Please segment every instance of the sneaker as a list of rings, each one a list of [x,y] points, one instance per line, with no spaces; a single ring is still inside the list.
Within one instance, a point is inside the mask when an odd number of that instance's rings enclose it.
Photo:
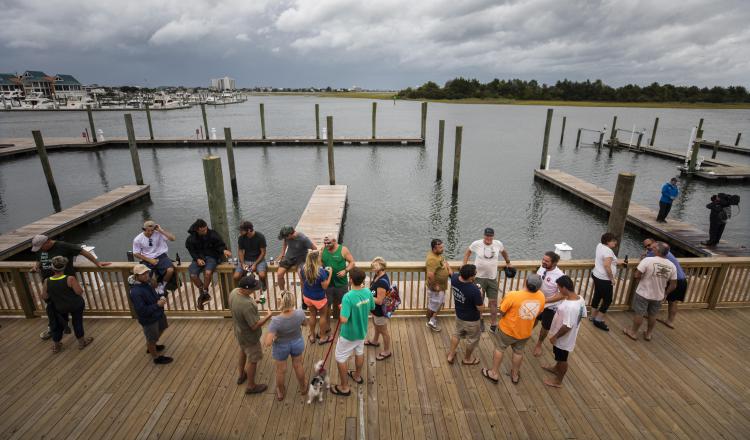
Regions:
[[[166,356],[161,355],[161,356],[158,357],[153,359],[154,364],[167,364],[172,362],[173,360],[173,358]]]
[[[156,351],[159,352],[163,351],[165,349],[165,345],[157,344],[156,347]],[[149,353],[148,348],[146,351],[147,355]]]
[[[51,338],[52,336],[51,331],[48,329],[40,333],[39,337],[43,340],[47,340]]]
[[[199,296],[196,302],[197,303],[197,307],[199,310],[203,310],[205,304],[211,301],[211,295],[206,292],[208,291],[204,290],[203,290],[201,294]]]
[[[441,330],[436,323],[431,320],[427,322],[427,327],[436,332],[438,332]]]
[[[159,296],[164,296],[165,292],[165,283],[162,282],[158,284],[155,290]]]
[[[497,326],[495,325],[491,325],[490,328],[490,332],[494,334],[498,333],[497,332]]]
[[[606,323],[603,321],[598,320],[594,320],[593,322],[594,326],[604,331],[608,331],[610,330]]]

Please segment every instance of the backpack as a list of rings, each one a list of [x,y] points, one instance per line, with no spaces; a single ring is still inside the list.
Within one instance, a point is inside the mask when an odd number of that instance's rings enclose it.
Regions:
[[[730,219],[732,214],[731,212],[731,208],[730,206],[726,206],[719,212],[718,216],[719,220],[725,223]]]
[[[400,305],[401,301],[397,284],[394,282],[391,286],[390,290],[387,292],[385,297],[381,306],[383,314],[386,318],[391,318]]]

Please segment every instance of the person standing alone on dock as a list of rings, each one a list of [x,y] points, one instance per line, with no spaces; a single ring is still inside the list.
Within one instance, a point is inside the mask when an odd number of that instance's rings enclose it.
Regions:
[[[277,285],[283,290],[286,286],[286,274],[291,267],[299,266],[303,264],[309,250],[317,250],[316,245],[303,233],[295,230],[292,226],[287,225],[282,227],[277,238],[283,241],[281,253],[278,258],[279,267],[277,271]]]
[[[155,277],[158,284],[156,290],[159,295],[164,295],[165,291],[165,287],[169,284],[174,274],[175,269],[168,255],[168,245],[167,241],[175,241],[176,237],[170,232],[163,228],[152,220],[148,220],[143,225],[143,232],[136,236],[133,241],[133,256],[138,259],[151,270]]]
[[[198,310],[203,310],[204,304],[212,300],[209,293],[209,289],[213,276],[213,274],[220,261],[225,257],[231,257],[231,251],[228,250],[223,239],[216,231],[209,229],[207,223],[202,219],[197,219],[191,226],[188,231],[189,235],[186,240],[185,245],[193,260],[188,269],[192,283],[201,291],[196,303]],[[204,275],[204,280],[199,279],[202,271]]]
[[[605,316],[612,301],[617,271],[617,258],[613,250],[616,246],[618,241],[614,234],[607,232],[602,235],[599,243],[596,248],[595,255],[594,267],[591,273],[591,277],[594,282],[594,294],[591,302],[592,316],[593,325],[604,331],[609,331],[609,328],[605,322]]]
[[[679,191],[677,186],[678,180],[677,178],[673,177],[661,187],[661,197],[659,203],[659,212],[655,221],[662,223],[666,223],[666,218],[671,209],[673,201],[675,200],[678,195]]]
[[[473,242],[465,252],[463,262],[465,266],[472,254],[476,254],[474,263],[477,270],[476,280],[482,290],[488,299],[488,306],[490,310],[490,332],[495,333],[497,329],[497,321],[498,277],[498,262],[501,255],[506,263],[506,267],[511,268],[513,267],[502,242],[494,239],[495,232],[493,228],[487,227],[484,231],[484,238]]]
[[[428,302],[427,307],[427,316],[428,320],[427,325],[431,330],[438,332],[441,330],[437,322],[437,314],[443,306],[445,301],[445,295],[448,283],[448,279],[452,272],[450,267],[444,256],[444,245],[442,241],[434,238],[431,242],[431,250],[427,253],[425,265],[426,269]]]

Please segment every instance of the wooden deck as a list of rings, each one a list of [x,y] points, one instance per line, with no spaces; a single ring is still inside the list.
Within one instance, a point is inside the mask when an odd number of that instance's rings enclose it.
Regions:
[[[718,147],[718,151],[727,151],[739,154],[750,155],[750,148],[739,146],[727,144],[720,143]],[[715,141],[712,142],[704,139],[700,141],[700,148],[713,149],[715,146]]]
[[[295,229],[302,231],[314,243],[320,248],[321,247],[325,236],[333,237],[340,239],[341,230],[344,218],[347,199],[347,191],[348,187],[345,185],[318,185],[315,189]]]
[[[477,366],[448,365],[445,359],[454,318],[439,318],[443,332],[431,332],[420,318],[399,318],[390,320],[394,357],[382,362],[375,361],[376,349],[367,348],[364,375],[368,380],[347,398],[326,394],[324,402],[306,406],[287,367],[287,399],[275,402],[274,369],[269,348],[259,366],[257,380],[270,386],[266,393],[247,397],[235,382],[237,349],[230,319],[173,319],[162,340],[175,362],[165,366],[154,366],[146,353],[140,326],[131,319],[85,319],[86,333],[96,339],[91,346],[79,352],[72,337],[65,335],[63,352],[53,356],[50,342],[37,338],[46,320],[0,319],[0,368],[0,438],[110,439],[157,438],[407,439],[590,438],[615,439],[648,438],[745,439],[750,428],[750,309],[683,310],[678,317],[678,330],[671,330],[659,324],[651,342],[629,340],[619,329],[630,321],[631,313],[610,313],[611,332],[605,334],[584,321],[563,389],[550,389],[541,383],[546,374],[539,365],[553,362],[550,346],[546,343],[542,360],[531,356],[532,344],[527,345],[520,384],[514,386],[505,374],[497,386],[482,377],[479,370],[491,362],[494,342],[486,332],[476,353],[482,364]],[[304,367],[308,375],[314,362],[323,358],[325,348],[317,345],[305,348]],[[501,370],[509,371],[509,352]]]
[[[149,185],[125,185],[106,193],[19,228],[0,235],[0,260],[7,258],[24,250],[31,247],[31,239],[39,233],[53,237],[65,231],[102,215],[122,205],[149,195],[150,189]]]
[[[627,218],[627,222],[632,225],[670,243],[671,245],[698,256],[750,256],[750,249],[731,245],[724,241],[714,248],[708,248],[699,243],[708,239],[708,233],[700,230],[693,225],[670,218],[667,223],[656,223],[657,212],[644,206],[631,202]],[[572,195],[607,211],[610,210],[613,197],[613,193],[562,171],[554,170],[535,170],[535,177],[553,185],[562,190]]]

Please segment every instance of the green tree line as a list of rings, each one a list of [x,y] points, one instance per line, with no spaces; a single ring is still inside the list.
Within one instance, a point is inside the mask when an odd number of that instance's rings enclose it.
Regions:
[[[397,97],[407,99],[452,99],[475,98],[482,99],[501,98],[519,100],[607,101],[628,102],[680,102],[739,103],[750,102],[750,95],[744,86],[715,87],[677,86],[670,84],[660,84],[656,82],[646,86],[631,84],[616,88],[606,85],[600,80],[579,82],[567,80],[557,81],[554,85],[540,84],[535,80],[526,81],[519,79],[503,80],[495,79],[487,83],[482,83],[477,80],[460,77],[447,81],[442,88],[434,82],[430,81],[417,88],[409,88],[399,91]]]

